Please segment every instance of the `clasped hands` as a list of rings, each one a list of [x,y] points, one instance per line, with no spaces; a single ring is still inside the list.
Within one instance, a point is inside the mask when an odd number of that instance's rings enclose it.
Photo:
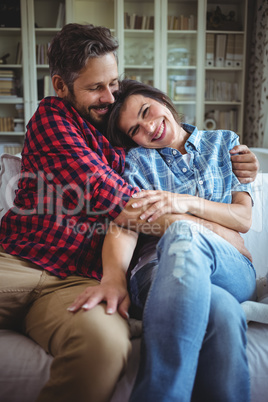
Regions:
[[[132,196],[135,200],[135,202],[131,204],[132,208],[143,208],[149,205],[149,207],[141,213],[140,219],[150,222],[154,221],[160,217],[165,214],[180,214],[193,213],[194,206],[197,202],[201,202],[200,198],[186,194],[171,193],[171,192],[159,190],[142,190],[141,192],[133,194]]]

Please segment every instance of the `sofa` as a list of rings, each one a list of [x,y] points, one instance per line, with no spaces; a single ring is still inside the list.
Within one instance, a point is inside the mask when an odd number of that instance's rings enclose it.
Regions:
[[[247,337],[248,341],[247,350],[250,371],[251,387],[251,402],[266,402],[268,398],[268,222],[268,150],[253,149],[260,162],[260,170],[256,180],[253,185],[254,200],[253,217],[253,223],[249,232],[243,235],[246,245],[252,254],[257,274],[257,288],[258,298],[257,302],[246,302],[242,305],[246,313],[248,324]],[[22,334],[9,330],[0,330],[0,402],[34,402],[40,390],[48,379],[50,367],[53,357],[47,354],[34,342]],[[0,156],[0,220],[5,212],[12,204],[20,169],[20,157],[5,154]],[[133,347],[126,372],[117,385],[111,402],[127,402],[136,376],[139,360],[140,339],[142,322],[134,320],[130,320]]]

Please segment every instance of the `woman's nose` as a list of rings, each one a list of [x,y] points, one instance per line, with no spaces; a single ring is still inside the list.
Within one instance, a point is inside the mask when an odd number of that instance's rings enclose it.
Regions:
[[[155,125],[153,121],[151,120],[147,120],[149,121],[144,121],[144,127],[145,131],[149,134],[153,133],[155,129]]]

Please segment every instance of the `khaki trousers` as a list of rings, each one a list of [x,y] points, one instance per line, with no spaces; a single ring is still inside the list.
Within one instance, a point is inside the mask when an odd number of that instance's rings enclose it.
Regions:
[[[130,337],[128,323],[119,314],[109,315],[105,314],[105,305],[101,304],[89,311],[80,311],[74,314],[66,309],[87,286],[98,286],[98,281],[77,276],[70,276],[63,280],[51,274],[26,260],[6,254],[0,246],[0,328],[7,328],[20,329],[40,345],[48,353],[55,357],[52,363],[50,379],[39,395],[38,402],[100,402],[109,401],[111,397],[117,382],[124,371],[131,348]]]

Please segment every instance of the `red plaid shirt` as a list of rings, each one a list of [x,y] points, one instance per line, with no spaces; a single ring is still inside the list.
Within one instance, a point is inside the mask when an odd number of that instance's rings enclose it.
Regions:
[[[100,279],[102,275],[101,260],[101,251],[104,237],[110,220],[115,219],[124,207],[129,198],[136,190],[119,176],[123,172],[125,155],[124,150],[120,148],[113,148],[105,137],[79,115],[69,103],[56,97],[50,97],[42,100],[36,112],[28,124],[22,156],[22,171],[13,207],[6,214],[1,221],[0,242],[7,253],[28,259],[61,278],[74,274]]]

